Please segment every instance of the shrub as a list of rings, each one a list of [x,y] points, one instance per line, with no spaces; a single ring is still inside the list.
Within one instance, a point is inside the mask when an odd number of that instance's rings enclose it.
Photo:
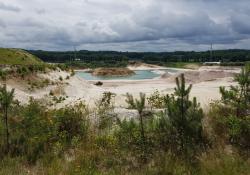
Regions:
[[[58,110],[55,115],[56,115],[55,122],[58,137],[63,142],[61,143],[71,144],[72,140],[77,139],[75,138],[83,139],[87,137],[89,126],[88,111],[87,106],[83,103],[81,103],[77,105],[72,107],[68,107]]]
[[[98,125],[99,129],[105,129],[111,127],[112,124],[114,120],[115,117],[116,116],[111,114],[114,108],[114,99],[116,95],[114,93],[108,92],[104,92],[102,98],[96,102],[97,110],[97,114],[99,118],[98,119]]]
[[[61,75],[59,78],[60,81],[63,81],[63,77]]]
[[[6,71],[0,69],[0,79],[5,80],[6,79],[7,75]]]
[[[102,86],[103,84],[103,82],[99,81],[94,84],[94,85],[98,86]]]
[[[52,90],[50,90],[49,94],[50,96],[54,96],[54,94]]]
[[[147,98],[148,102],[151,107],[151,108],[155,108],[159,109],[160,108],[164,108],[164,96],[161,96],[158,90],[156,90],[151,96]]]
[[[242,70],[243,71],[234,78],[238,82],[238,86],[231,86],[228,91],[225,87],[221,87],[220,90],[222,97],[220,101],[211,108],[210,115],[212,115],[213,119],[212,125],[215,130],[217,135],[221,136],[222,135],[225,140],[235,146],[246,155],[250,155],[250,120],[249,116],[250,102],[250,92],[249,94],[250,86],[250,65],[246,65]],[[223,138],[219,138],[220,140]]]
[[[19,114],[16,120],[17,122],[13,124],[12,128],[12,133],[15,132],[11,142],[12,144],[12,154],[19,155],[24,155],[30,163],[35,163],[37,159],[41,157],[44,153],[49,152],[50,148],[52,145],[54,137],[53,123],[53,119],[45,109],[45,107],[40,104],[40,102],[31,99],[28,105],[24,106],[19,109]]]
[[[139,144],[140,146],[140,132],[138,122],[137,123],[134,119],[128,120],[130,121],[124,120],[122,120],[122,121],[118,119],[117,121],[119,128],[116,129],[114,134],[117,139],[120,146],[120,147],[128,150],[132,149],[136,149]]]

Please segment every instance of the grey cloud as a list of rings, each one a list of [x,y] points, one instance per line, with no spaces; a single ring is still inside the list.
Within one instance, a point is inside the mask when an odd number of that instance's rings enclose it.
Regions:
[[[231,17],[231,24],[234,31],[239,33],[241,34],[245,34],[250,35],[250,22],[249,24],[250,18],[250,14],[235,14],[235,15]]]
[[[5,28],[6,27],[6,23],[2,20],[0,18],[0,27]]]
[[[36,12],[37,14],[41,15],[46,13],[46,10],[44,9],[37,9]]]
[[[44,49],[71,49],[73,45],[77,45],[79,49],[116,50],[160,51],[167,50],[187,50],[194,49],[201,50],[208,47],[211,42],[223,48],[231,47],[242,48],[247,47],[246,43],[249,43],[250,35],[250,26],[248,22],[250,18],[250,2],[243,0],[237,1],[215,0],[211,1],[199,0],[191,0],[187,1],[183,0],[174,1],[170,0],[131,0],[126,1],[108,0],[56,0],[52,2],[48,0],[36,0],[28,2],[23,1],[21,13],[2,16],[8,23],[1,24],[0,19],[0,27],[5,27],[0,38],[11,47],[21,46],[27,48]],[[13,0],[11,6],[18,7],[18,0]],[[39,5],[39,10],[32,10]],[[0,8],[3,3],[0,2]]]
[[[0,2],[0,10],[11,11],[15,12],[19,12],[22,10],[18,7],[13,5],[2,3],[4,2]]]

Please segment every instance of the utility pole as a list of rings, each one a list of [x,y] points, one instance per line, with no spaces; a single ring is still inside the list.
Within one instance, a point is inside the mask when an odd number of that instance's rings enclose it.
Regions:
[[[213,44],[211,42],[210,55],[210,61],[213,61]]]
[[[74,45],[74,59],[76,62],[76,47]]]

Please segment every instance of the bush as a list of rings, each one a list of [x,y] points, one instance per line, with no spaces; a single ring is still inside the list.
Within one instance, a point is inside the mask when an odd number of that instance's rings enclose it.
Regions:
[[[18,116],[12,124],[12,130],[13,136],[11,142],[12,154],[17,155],[25,155],[28,161],[33,163],[45,153],[49,151],[52,145],[54,137],[53,119],[51,115],[44,109],[45,107],[41,105],[38,101],[31,99],[28,105],[21,107],[18,109]]]
[[[94,85],[98,86],[102,86],[103,84],[103,82],[99,81],[94,84]]]
[[[89,127],[88,110],[86,105],[82,103],[72,107],[67,107],[56,111],[55,118],[55,124],[57,132],[57,134],[62,143],[71,144],[72,140],[78,138],[82,140],[83,139],[87,137]]]
[[[213,106],[209,115],[213,114],[213,119],[214,119],[212,124],[215,129],[217,135],[223,135],[225,140],[230,143],[239,148],[239,151],[243,151],[245,155],[250,155],[250,119],[249,115],[250,103],[250,92],[249,94],[250,86],[250,65],[246,65],[242,70],[241,74],[236,75],[235,79],[238,83],[237,87],[232,85],[228,91],[225,87],[221,87],[220,90],[222,96],[221,101]]]
[[[164,96],[160,95],[159,91],[157,89],[151,96],[147,98],[148,102],[152,109],[153,108],[160,109],[160,108],[164,108]]]
[[[110,128],[112,125],[116,116],[111,114],[114,108],[114,99],[116,95],[114,93],[108,92],[104,92],[102,98],[96,102],[97,109],[96,110],[98,117],[98,127],[99,129],[103,129]]]
[[[59,78],[60,81],[63,81],[63,77],[61,75]]]
[[[7,75],[6,71],[0,69],[0,79],[5,80],[6,79]]]

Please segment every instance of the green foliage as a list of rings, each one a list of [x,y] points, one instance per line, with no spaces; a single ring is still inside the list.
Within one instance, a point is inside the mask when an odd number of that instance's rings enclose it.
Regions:
[[[140,94],[140,99],[134,99],[132,95],[128,93],[126,95],[127,98],[126,101],[129,106],[129,109],[136,109],[140,115],[141,114],[142,114],[143,111],[145,107],[146,97],[145,99],[145,94],[141,93]]]
[[[97,67],[109,67],[113,65],[116,67],[120,66],[125,67],[128,61],[136,61],[140,60],[144,62],[154,64],[165,65],[173,67],[186,67],[186,63],[194,63],[199,65],[201,62],[210,61],[222,61],[223,64],[228,62],[232,65],[233,64],[229,62],[242,62],[249,61],[250,54],[250,50],[243,50],[235,49],[231,50],[213,50],[213,58],[210,57],[210,51],[206,51],[200,52],[189,51],[159,52],[126,52],[104,51],[89,51],[83,50],[75,52],[73,51],[64,52],[44,51],[28,51],[45,61],[50,62],[68,62],[71,66],[84,68],[88,67],[90,68]],[[72,61],[75,55],[79,61]],[[185,62],[184,64],[181,62]]]
[[[96,104],[96,108],[89,110],[85,103],[80,103],[73,106],[66,106],[61,109],[53,109],[39,101],[31,99],[28,104],[22,105],[13,101],[14,91],[7,91],[6,86],[0,89],[0,107],[7,106],[10,135],[10,148],[9,155],[4,154],[5,124],[1,119],[0,124],[0,174],[102,174],[171,174],[175,175],[188,174],[214,175],[235,174],[250,174],[249,149],[250,124],[248,103],[249,95],[249,87],[245,85],[248,80],[245,72],[235,79],[239,82],[239,90],[225,90],[221,101],[213,104],[209,115],[213,116],[208,124],[214,126],[208,132],[222,143],[212,142],[212,149],[207,149],[207,140],[204,133],[203,119],[204,114],[195,97],[190,101],[189,96],[192,86],[186,86],[184,75],[176,79],[175,93],[164,96],[157,92],[147,99],[154,108],[164,108],[160,110],[153,110],[147,115],[145,94],[140,94],[139,98],[135,98],[129,93],[126,100],[129,108],[137,110],[139,115],[139,119],[122,120],[114,112],[114,94],[110,92],[105,92],[102,97]],[[9,94],[6,101],[4,93]],[[239,149],[239,156],[235,148]]]
[[[71,144],[73,140],[79,139],[82,140],[87,138],[87,135],[89,127],[89,120],[87,116],[88,116],[89,112],[86,105],[84,103],[80,103],[73,107],[67,107],[56,111],[54,120],[56,127],[57,134],[60,139],[62,143]]]
[[[51,64],[42,63],[38,64],[27,64],[29,65],[23,64],[25,65],[20,64],[8,66],[4,66],[6,67],[4,69],[0,69],[0,77],[3,81],[4,80],[15,77],[20,77],[24,79],[27,77],[29,78],[30,75],[35,75],[38,73],[46,73],[53,70],[54,71],[61,71],[59,70],[66,71],[71,71],[71,74],[73,74],[73,71],[69,69],[69,67],[63,64]]]
[[[240,74],[236,75],[235,79],[239,85],[231,86],[228,90],[224,87],[220,87],[221,100],[213,104],[210,110],[211,122],[210,122],[215,134],[214,133],[216,144],[223,142],[227,144],[230,144],[239,151],[240,154],[244,155],[244,157],[248,157],[250,154],[249,149],[250,151],[250,119],[249,115],[250,103],[250,72],[250,68],[247,64],[242,70]]]
[[[119,128],[116,129],[115,134],[114,134],[117,139],[119,144],[121,148],[129,150],[132,149],[138,149],[138,146],[140,146],[140,132],[138,122],[137,123],[134,119],[128,120],[130,121],[124,120],[122,120],[122,121],[118,119],[117,121]]]
[[[235,79],[238,83],[237,87],[232,85],[228,91],[225,87],[221,87],[220,90],[221,95],[222,95],[220,103],[216,105],[210,110],[217,110],[217,112],[213,114],[214,121],[213,126],[216,130],[218,134],[223,135],[225,140],[236,146],[241,153],[243,151],[245,155],[250,155],[249,151],[250,149],[250,119],[249,115],[250,105],[250,67],[248,63],[242,70],[240,74],[236,75]]]
[[[210,174],[217,175],[244,175],[249,174],[250,171],[249,160],[245,160],[237,154],[233,154],[233,155],[225,153],[219,150],[213,151],[215,150],[212,150],[201,157],[201,161],[199,166],[200,172],[199,174],[206,175],[212,175]]]
[[[7,73],[5,73],[7,72],[1,69],[0,70],[0,79],[2,80],[6,80]]]
[[[182,74],[180,78],[176,78],[176,82],[177,86],[175,89],[175,93],[176,97],[173,95],[166,97],[166,107],[167,109],[165,119],[161,119],[160,127],[163,127],[163,131],[167,129],[166,137],[169,137],[169,145],[167,145],[174,154],[179,156],[183,156],[189,159],[191,157],[194,159],[197,154],[203,149],[206,143],[205,139],[203,137],[202,119],[204,115],[202,110],[194,97],[192,101],[189,100],[189,95],[192,86],[190,84],[186,89],[184,75]],[[167,123],[166,129],[164,123]]]
[[[140,98],[138,99],[134,99],[132,95],[128,93],[126,94],[127,98],[126,101],[129,106],[130,109],[135,109],[137,110],[139,115],[140,129],[140,134],[141,140],[140,138],[142,151],[141,157],[143,161],[146,161],[146,155],[145,155],[147,147],[146,146],[145,128],[144,123],[144,118],[145,116],[143,112],[144,112],[146,101],[146,95],[142,93],[140,93]]]
[[[10,152],[12,156],[20,156],[25,157],[26,160],[31,163],[35,163],[39,159],[48,154],[56,156],[60,155],[70,147],[76,147],[80,144],[80,140],[82,141],[87,139],[90,122],[88,118],[89,111],[87,107],[84,103],[80,103],[74,106],[64,107],[66,108],[55,110],[51,110],[47,109],[41,102],[31,99],[30,100],[29,104],[22,106],[18,105],[14,106],[10,113],[12,117],[10,119],[10,130],[12,134],[10,137]],[[0,137],[2,135],[0,131]]]
[[[59,78],[60,81],[63,81],[63,79],[61,75]]]
[[[154,91],[156,92],[152,92],[154,93],[149,97],[147,99],[148,102],[152,109],[153,108],[159,109],[164,108],[165,102],[165,98],[164,96],[160,94],[158,90]]]
[[[116,94],[109,92],[104,92],[102,98],[96,102],[97,110],[97,114],[99,118],[98,119],[98,127],[99,129],[103,129],[110,128],[113,123],[116,116],[111,114],[113,112],[114,108],[114,99],[116,95]]]
[[[31,99],[28,105],[17,108],[19,114],[12,124],[12,132],[14,135],[11,140],[12,148],[12,154],[17,155],[25,155],[28,161],[33,163],[45,153],[49,151],[52,145],[53,135],[55,134],[53,128],[53,118],[49,114],[49,112],[44,110],[44,106],[41,105],[40,102]]]
[[[102,86],[103,84],[103,82],[99,81],[94,84],[94,85],[98,86]]]
[[[220,87],[220,92],[222,96],[222,103],[231,107],[234,109],[235,109],[235,115],[238,117],[243,116],[247,114],[247,111],[250,107],[250,64],[248,65],[247,65],[242,69],[241,73],[235,76],[235,80],[237,81],[239,85],[237,86],[231,86],[229,90],[225,90],[227,89],[224,87]]]
[[[5,123],[6,139],[6,150],[8,154],[9,152],[10,147],[9,138],[9,132],[8,115],[9,109],[12,105],[14,100],[14,89],[13,89],[10,91],[7,90],[7,88],[6,84],[0,87],[0,108],[3,114],[4,119]]]
[[[39,80],[41,79],[35,80],[35,79],[31,81],[31,80],[28,79],[28,83],[29,87],[28,89],[31,91],[35,90],[36,89],[40,89],[46,87],[51,84],[54,83],[49,81],[51,80],[47,79],[43,79]]]
[[[0,48],[0,64],[9,65],[33,65],[42,64],[42,61],[40,59],[33,55],[23,50],[19,49],[14,49]]]
[[[98,61],[91,61],[87,62],[79,61],[71,62],[67,62],[66,65],[70,67],[83,69],[86,68],[92,68],[90,69],[101,68],[105,67],[108,68],[112,67],[116,68],[123,67],[127,67],[128,63],[127,61],[122,61],[116,60],[110,59],[112,60]]]

